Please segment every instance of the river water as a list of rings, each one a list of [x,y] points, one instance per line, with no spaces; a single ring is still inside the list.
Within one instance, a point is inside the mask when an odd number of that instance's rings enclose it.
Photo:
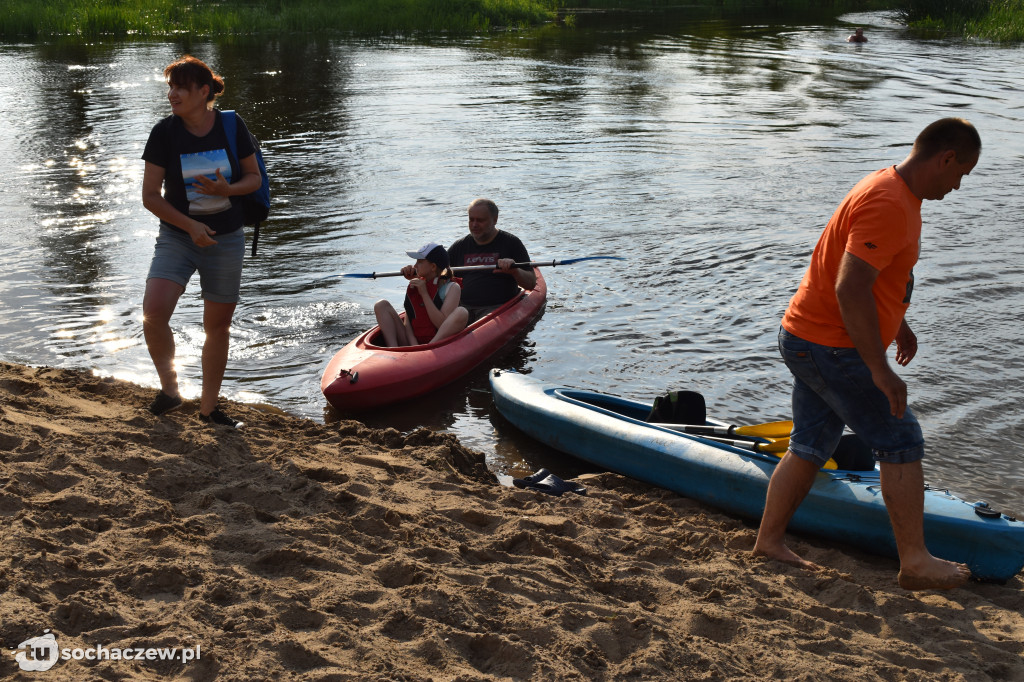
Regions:
[[[142,339],[139,307],[157,223],[141,206],[142,149],[152,124],[168,113],[161,68],[186,51],[205,59],[227,78],[221,108],[237,108],[263,143],[273,183],[274,211],[261,236],[259,256],[247,259],[224,394],[321,421],[336,418],[318,391],[321,372],[334,351],[373,323],[372,302],[383,297],[400,304],[403,286],[397,280],[321,279],[335,273],[394,270],[409,262],[403,252],[431,240],[446,244],[465,233],[465,206],[476,196],[491,196],[501,207],[500,226],[522,237],[535,261],[612,254],[629,258],[548,269],[549,304],[527,337],[498,362],[567,385],[647,399],[673,388],[700,390],[714,415],[745,424],[787,418],[790,379],[775,350],[776,327],[823,225],[845,192],[866,173],[902,159],[920,128],[941,116],[964,115],[979,127],[985,147],[977,169],[944,202],[925,202],[923,249],[909,321],[920,338],[920,355],[902,372],[929,442],[928,481],[1011,511],[1024,512],[1024,456],[1019,425],[1024,397],[1024,350],[1018,340],[1024,311],[1024,250],[1020,171],[1024,153],[1024,52],[1021,48],[914,37],[882,14],[823,17],[693,15],[694,9],[658,13],[579,14],[576,30],[544,29],[482,37],[387,40],[293,39],[258,46],[229,42],[36,43],[0,45],[0,359],[28,364],[79,367],[149,385],[157,382]],[[570,476],[580,468],[522,436],[494,413],[483,368],[422,403],[363,416],[370,425],[450,430],[486,454],[495,474],[524,473],[543,465]],[[196,282],[183,297],[174,321],[183,391],[198,395],[201,309]],[[864,26],[869,44],[845,43],[855,24]]]

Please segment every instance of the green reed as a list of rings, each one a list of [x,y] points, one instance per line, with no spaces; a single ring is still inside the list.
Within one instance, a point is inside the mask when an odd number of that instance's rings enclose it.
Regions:
[[[0,5],[0,39],[11,40],[57,37],[133,37],[275,35],[291,33],[347,33],[365,35],[393,35],[415,33],[471,33],[506,27],[528,27],[555,20],[570,29],[576,23],[571,7],[646,8],[680,4],[677,0],[265,0],[1,0]],[[769,3],[776,8],[796,10],[827,7],[849,9],[896,8],[909,26],[925,31],[1001,41],[1024,41],[1024,0],[689,0],[689,4],[733,7]]]
[[[554,19],[558,0],[271,0],[267,2],[234,0],[206,1],[182,0],[4,0],[0,5],[0,37],[7,39],[64,36],[98,37],[167,36],[179,34],[221,36],[225,35],[341,32],[363,34],[391,34],[413,32],[437,32],[470,33],[500,27],[525,27]]]
[[[965,24],[964,33],[968,35],[973,35],[1003,42],[1017,42],[1024,41],[1024,0],[999,0],[992,3],[988,11],[982,18],[975,21],[969,21]]]
[[[951,35],[1005,42],[1024,42],[1024,0],[899,0],[898,12],[908,26],[928,34]]]

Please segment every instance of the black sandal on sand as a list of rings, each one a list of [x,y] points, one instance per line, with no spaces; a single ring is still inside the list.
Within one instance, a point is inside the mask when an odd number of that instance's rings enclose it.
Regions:
[[[581,495],[586,495],[586,488],[581,485],[564,480],[542,468],[532,475],[519,479],[513,479],[513,485],[520,488],[535,490],[558,496],[566,492],[572,492]]]
[[[181,396],[174,397],[170,397],[161,390],[157,395],[153,402],[149,405],[148,410],[156,416],[160,416],[181,407],[183,403]]]
[[[234,429],[239,429],[243,427],[244,423],[236,420],[228,416],[217,406],[209,415],[198,414],[200,420],[205,423],[213,425],[228,427]]]

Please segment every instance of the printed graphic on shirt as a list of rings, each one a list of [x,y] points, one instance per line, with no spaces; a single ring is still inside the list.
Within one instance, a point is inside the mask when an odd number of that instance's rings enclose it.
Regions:
[[[912,294],[914,286],[915,279],[913,270],[911,270],[906,287],[905,297],[902,302],[905,304],[909,305],[911,301]]]
[[[193,186],[196,177],[202,175],[215,179],[218,168],[229,184],[232,178],[231,166],[225,149],[218,149],[199,153],[184,154],[180,156],[183,179],[186,187],[186,193],[189,203],[189,215],[209,215],[230,209],[231,205],[228,197],[201,194]]]
[[[499,256],[498,252],[493,252],[491,253],[471,253],[465,255],[463,265],[468,266],[489,265],[496,266]]]

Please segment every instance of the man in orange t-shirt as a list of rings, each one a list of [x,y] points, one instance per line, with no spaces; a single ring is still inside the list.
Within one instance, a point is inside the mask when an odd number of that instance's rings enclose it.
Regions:
[[[860,181],[846,197],[820,237],[809,267],[782,320],[782,326],[792,334],[821,345],[836,347],[854,347],[853,343],[845,327],[835,289],[839,269],[845,254],[850,253],[879,272],[873,288],[883,344],[886,348],[895,340],[910,302],[914,280],[913,267],[918,259],[921,229],[921,199],[914,195],[893,166],[875,172]]]
[[[819,469],[829,459],[847,425],[871,448],[880,468],[882,492],[893,528],[900,560],[899,584],[906,589],[946,589],[963,585],[971,574],[966,566],[934,557],[925,547],[923,529],[923,469],[924,441],[920,426],[907,405],[907,386],[887,363],[886,350],[895,340],[897,364],[906,366],[917,352],[917,339],[904,318],[913,290],[913,269],[919,254],[922,200],[942,200],[976,166],[982,145],[976,129],[964,119],[946,117],[923,129],[909,155],[895,166],[872,173],[853,188],[836,210],[815,247],[809,267],[783,318],[779,335],[779,349],[793,376],[793,427],[788,450],[771,477],[754,553],[806,568],[818,568],[791,551],[785,543],[785,528],[812,485]]]

